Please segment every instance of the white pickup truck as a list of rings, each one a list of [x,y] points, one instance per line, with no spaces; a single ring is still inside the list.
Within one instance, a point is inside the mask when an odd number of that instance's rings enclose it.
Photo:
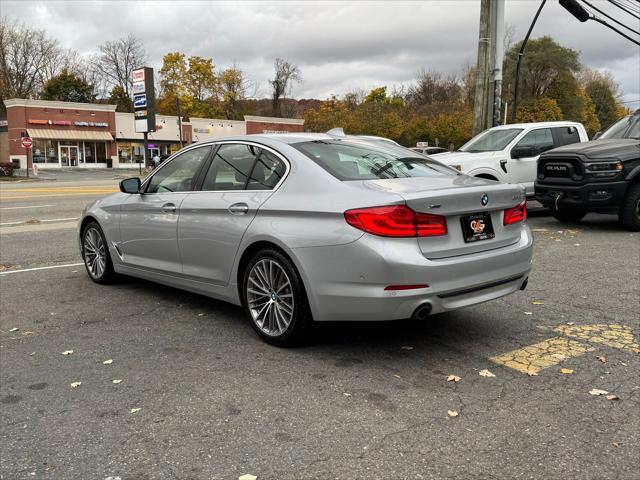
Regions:
[[[525,187],[526,195],[530,197],[534,195],[534,183],[537,173],[537,161],[541,153],[554,148],[569,144],[588,141],[588,136],[583,124],[567,121],[512,124],[491,128],[477,135],[455,152],[429,155],[435,159],[472,176],[510,183],[519,183]]]

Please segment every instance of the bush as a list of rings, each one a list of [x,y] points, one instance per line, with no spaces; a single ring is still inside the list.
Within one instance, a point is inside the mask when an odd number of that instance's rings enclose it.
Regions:
[[[9,162],[4,162],[0,163],[0,176],[14,177],[14,171],[16,167],[13,163]]]

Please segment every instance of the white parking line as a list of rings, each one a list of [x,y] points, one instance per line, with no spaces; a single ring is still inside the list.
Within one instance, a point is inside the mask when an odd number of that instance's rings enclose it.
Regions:
[[[49,219],[37,220],[37,223],[56,222],[70,221],[77,220],[80,218],[78,217],[73,217],[69,218],[63,218]],[[27,223],[31,220],[22,220],[24,221],[10,222],[0,223],[0,227],[1,226],[22,225]]]
[[[39,205],[27,206],[7,207],[0,207],[0,210],[5,210],[22,209],[41,208],[55,206],[52,204],[48,204],[46,205]]]
[[[41,267],[30,268],[17,270],[11,270],[0,272],[0,276],[9,274],[29,272],[36,271],[52,269],[60,268],[75,267],[80,266],[85,264],[81,262],[80,263],[66,264],[60,265],[56,265]]]

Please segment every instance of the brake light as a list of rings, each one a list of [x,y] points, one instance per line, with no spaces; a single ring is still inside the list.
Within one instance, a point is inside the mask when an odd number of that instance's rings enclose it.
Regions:
[[[504,210],[504,215],[503,224],[508,225],[520,222],[526,220],[527,216],[526,204],[526,200],[518,205],[514,207]]]
[[[344,213],[346,221],[354,227],[371,234],[388,237],[423,237],[447,235],[446,219],[442,216],[415,212],[406,205],[398,205],[396,206],[384,206],[349,210]]]

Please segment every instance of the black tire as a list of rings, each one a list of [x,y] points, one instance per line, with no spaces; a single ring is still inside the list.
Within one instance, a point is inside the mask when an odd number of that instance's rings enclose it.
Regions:
[[[81,252],[85,268],[91,280],[100,284],[108,284],[113,282],[116,276],[110,254],[106,238],[101,228],[97,222],[91,221],[83,227],[81,239]],[[95,246],[99,254],[97,255],[93,254],[94,249],[91,245]]]
[[[305,341],[312,322],[312,318],[303,282],[297,270],[291,260],[278,250],[270,248],[257,252],[248,263],[243,274],[242,293],[242,299],[245,313],[254,329],[263,340],[270,344],[282,347],[288,347],[300,345]],[[275,280],[269,285],[269,280],[260,283],[265,287],[261,288],[255,282],[258,271],[262,272],[266,268],[271,268],[277,272],[274,276]],[[290,287],[280,287],[284,290],[277,289],[277,279],[288,282]],[[281,329],[280,318],[284,320],[283,314],[289,318],[289,322],[286,328]],[[262,318],[260,316],[263,308],[267,309]],[[275,290],[279,291],[274,298]],[[288,303],[288,298],[292,300],[291,304]],[[292,310],[291,314],[287,311]]]
[[[627,230],[636,232],[640,230],[640,183],[634,183],[628,187],[628,190],[620,207],[619,214],[619,220],[621,225]]]
[[[554,206],[550,207],[551,213],[556,219],[563,222],[574,223],[579,222],[587,213],[587,211],[582,209],[576,208],[563,208],[558,210]]]

